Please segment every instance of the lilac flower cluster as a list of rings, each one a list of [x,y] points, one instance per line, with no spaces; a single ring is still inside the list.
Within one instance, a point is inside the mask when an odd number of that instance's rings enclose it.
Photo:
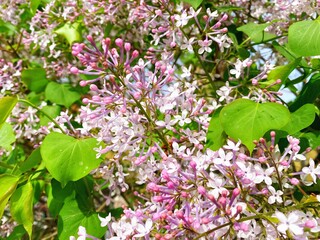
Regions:
[[[98,149],[98,156],[113,151],[113,162],[107,162],[105,167],[99,169],[97,174],[106,174],[105,179],[110,179],[110,169],[116,167],[113,179],[117,179],[122,191],[129,187],[124,181],[121,165],[119,161],[129,161],[133,168],[140,165],[138,177],[140,184],[145,183],[147,176],[151,177],[158,168],[158,164],[154,160],[159,157],[159,153],[183,151],[177,146],[177,142],[189,141],[196,149],[202,149],[203,145],[199,142],[205,139],[205,130],[208,124],[208,117],[214,107],[207,104],[204,99],[195,100],[194,92],[196,88],[194,84],[186,82],[182,85],[175,77],[173,68],[169,63],[171,58],[167,56],[154,64],[142,59],[137,60],[139,52],[131,49],[131,45],[120,39],[116,39],[113,47],[109,38],[103,40],[101,52],[90,35],[88,37],[91,47],[81,44],[75,44],[72,51],[86,67],[83,71],[73,66],[70,71],[75,74],[81,73],[96,76],[94,79],[80,82],[81,86],[90,85],[92,97],[83,99],[83,103],[87,105],[81,108],[78,120],[83,127],[79,130],[83,133],[91,134],[104,143],[106,147]],[[198,126],[195,130],[191,130],[185,125],[192,122]],[[165,135],[165,131],[170,131],[176,137],[169,139]],[[111,184],[110,189],[115,190],[116,185]]]

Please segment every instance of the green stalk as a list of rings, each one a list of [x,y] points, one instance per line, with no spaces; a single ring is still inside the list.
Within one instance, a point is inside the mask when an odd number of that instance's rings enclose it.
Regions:
[[[57,122],[56,120],[55,120],[41,109],[32,103],[27,100],[23,99],[18,99],[18,102],[24,103],[34,108],[38,111],[40,112],[52,121],[55,125],[57,127],[62,131],[62,133],[66,134],[66,133]]]

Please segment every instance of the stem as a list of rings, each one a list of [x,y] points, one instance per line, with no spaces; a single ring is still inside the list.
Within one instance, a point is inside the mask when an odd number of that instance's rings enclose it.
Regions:
[[[141,104],[130,94],[130,95],[133,99],[139,108],[143,113],[151,124],[153,122],[152,120],[147,113]],[[163,135],[158,129],[154,128],[155,132],[157,133],[161,140],[165,145],[169,147],[169,143],[168,143],[166,138]]]
[[[228,222],[228,223],[221,225],[206,232],[201,234],[197,237],[193,240],[197,240],[215,231],[219,229],[227,226],[232,224],[232,222]]]
[[[14,167],[1,161],[0,162],[0,167],[6,168],[9,169],[14,169]]]
[[[138,100],[136,100],[132,94],[128,93],[130,96],[135,102],[137,106],[142,112],[147,119],[150,124],[154,123],[154,122],[150,117],[141,104]],[[164,136],[158,129],[154,128],[154,130],[158,135],[163,143],[164,144],[170,149],[169,146],[170,146],[167,140]],[[110,69],[110,70],[117,78],[124,87],[126,86],[125,84],[119,76],[119,75],[115,73],[115,72]]]
[[[23,99],[19,99],[18,102],[24,103],[34,108],[38,111],[40,112],[52,121],[55,125],[56,126],[62,131],[62,133],[66,134],[66,133],[61,127],[56,120],[55,120],[45,112],[41,109],[27,100]]]
[[[11,43],[10,45],[10,42],[8,40],[6,41],[10,48],[13,52],[12,52],[15,56],[16,57],[20,59],[20,57],[16,50],[12,45]]]

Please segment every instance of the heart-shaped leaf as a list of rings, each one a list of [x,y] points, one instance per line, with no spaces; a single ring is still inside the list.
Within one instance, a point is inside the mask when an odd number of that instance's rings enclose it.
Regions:
[[[79,29],[80,24],[77,22],[73,23],[68,23],[64,24],[64,25],[55,31],[58,34],[64,37],[70,45],[74,42],[81,41],[81,35]]]
[[[2,125],[6,120],[9,115],[16,104],[18,100],[16,97],[8,96],[7,96],[0,99],[0,128]]]
[[[82,139],[78,139],[59,133],[53,132],[47,135],[42,144],[40,149],[41,155],[46,167],[53,177],[64,185],[69,181],[75,181],[87,175],[92,170],[98,167],[101,161],[95,157],[97,153],[94,149],[97,145],[97,140],[93,138]]]
[[[67,107],[71,106],[71,104],[80,99],[80,94],[72,89],[71,85],[67,84],[59,84],[55,82],[50,82],[47,86],[45,90],[45,94],[47,99],[54,103]]]
[[[279,104],[275,103],[257,103],[247,99],[238,99],[226,106],[222,109],[219,116],[222,126],[224,130],[228,135],[236,140],[240,139],[243,144],[246,145],[250,152],[254,149],[254,145],[253,141],[258,140],[268,131],[274,129],[279,129],[288,123],[290,117],[290,113],[287,108]]]
[[[85,228],[87,233],[93,236],[101,238],[108,228],[99,226],[101,223],[98,217],[98,213],[92,213],[88,211],[83,211],[81,207],[75,199],[67,199],[62,208],[59,214],[58,227],[58,231],[59,239],[69,239],[70,236],[76,236],[80,225]]]
[[[289,28],[288,35],[288,44],[291,51],[300,56],[313,56],[320,55],[320,18],[313,21],[310,20],[297,22],[292,24]]]
[[[4,175],[0,175],[0,216],[0,220],[2,216],[6,205],[9,199],[15,190],[17,186],[19,179],[19,177],[17,176],[6,174],[2,174]]]
[[[41,68],[35,68],[31,69],[26,69],[22,71],[21,76],[21,80],[25,83],[29,90],[33,91],[37,93],[43,91],[48,83],[48,81],[46,77],[46,73],[45,69]]]
[[[277,36],[275,35],[264,31],[265,29],[266,28],[272,24],[273,23],[269,23],[259,24],[250,22],[250,23],[247,24],[237,28],[238,31],[241,31],[248,35],[251,39],[254,42],[258,43],[263,41],[267,41]]]
[[[315,106],[312,104],[305,104],[293,113],[291,113],[290,121],[283,127],[280,129],[285,131],[289,134],[293,134],[311,125],[314,120],[315,116]]]

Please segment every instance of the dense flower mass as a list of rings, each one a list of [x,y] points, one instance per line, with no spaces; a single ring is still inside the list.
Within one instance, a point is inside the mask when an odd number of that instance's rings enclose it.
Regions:
[[[0,186],[0,237],[40,239],[138,239],[318,239],[320,235],[319,194],[318,188],[320,173],[318,154],[319,146],[319,50],[316,40],[319,35],[319,1],[297,1],[293,0],[257,1],[236,0],[230,1],[149,0],[135,1],[98,0],[28,1],[17,0],[0,2]],[[286,99],[285,91],[292,93],[292,100]]]

